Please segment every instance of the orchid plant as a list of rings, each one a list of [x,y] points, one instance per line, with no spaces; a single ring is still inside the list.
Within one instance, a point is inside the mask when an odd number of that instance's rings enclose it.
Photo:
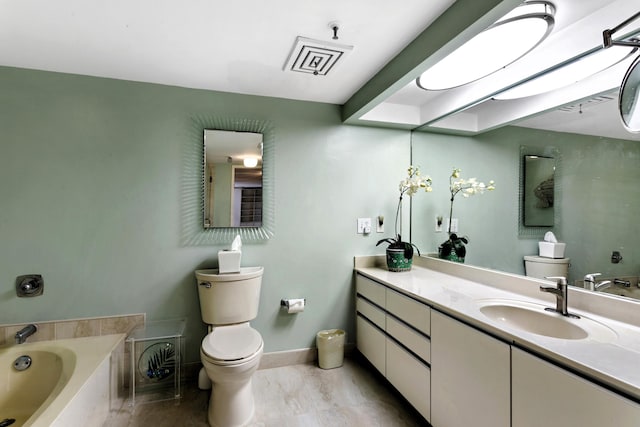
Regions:
[[[396,212],[395,225],[395,237],[382,239],[376,243],[377,246],[384,242],[389,243],[391,249],[405,249],[405,251],[412,250],[413,245],[411,243],[403,242],[401,238],[402,228],[402,201],[405,194],[411,197],[419,191],[432,192],[432,179],[427,175],[422,175],[418,166],[410,165],[408,169],[408,176],[399,182],[399,190],[400,192],[398,206]]]
[[[465,244],[469,242],[468,236],[458,237],[455,233],[451,233],[451,226],[453,215],[453,207],[455,198],[460,192],[465,199],[477,194],[482,194],[486,191],[491,191],[495,189],[495,182],[492,180],[486,185],[475,178],[464,179],[460,177],[461,169],[454,168],[450,177],[450,201],[449,224],[448,229],[449,239],[440,246],[441,257],[449,255],[453,250],[459,259],[463,260],[466,253]]]

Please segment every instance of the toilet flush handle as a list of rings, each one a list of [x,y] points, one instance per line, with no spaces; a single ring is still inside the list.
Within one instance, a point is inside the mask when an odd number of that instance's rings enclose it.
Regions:
[[[210,282],[200,282],[199,285],[202,286],[206,287],[207,288],[211,288],[212,286]]]

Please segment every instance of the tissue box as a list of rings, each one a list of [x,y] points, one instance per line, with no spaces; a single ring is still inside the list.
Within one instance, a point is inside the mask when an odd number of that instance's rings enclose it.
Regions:
[[[219,274],[232,273],[240,273],[241,251],[232,250],[223,251],[218,252]]]
[[[555,243],[542,241],[538,243],[539,245],[539,257],[556,258],[564,258],[565,249],[566,245],[565,243]]]

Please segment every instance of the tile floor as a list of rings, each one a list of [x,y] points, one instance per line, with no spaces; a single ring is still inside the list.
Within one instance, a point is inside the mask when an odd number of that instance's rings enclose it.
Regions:
[[[255,374],[253,381],[256,404],[256,413],[251,426],[256,427],[337,427],[341,426],[350,427],[408,427],[429,425],[367,362],[356,356],[345,358],[343,367],[324,371],[313,364],[305,364],[259,370]],[[190,381],[184,388],[184,395],[179,404],[169,401],[139,404],[132,410],[127,404],[119,411],[112,414],[103,427],[162,427],[166,426],[195,427],[208,427],[207,419],[208,391],[201,391]]]

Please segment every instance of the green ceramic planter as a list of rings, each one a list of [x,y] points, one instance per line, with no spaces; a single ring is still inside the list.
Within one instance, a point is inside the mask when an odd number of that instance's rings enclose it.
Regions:
[[[405,249],[396,249],[386,248],[386,258],[388,270],[394,272],[399,272],[410,271],[412,266],[412,257],[405,257]]]

